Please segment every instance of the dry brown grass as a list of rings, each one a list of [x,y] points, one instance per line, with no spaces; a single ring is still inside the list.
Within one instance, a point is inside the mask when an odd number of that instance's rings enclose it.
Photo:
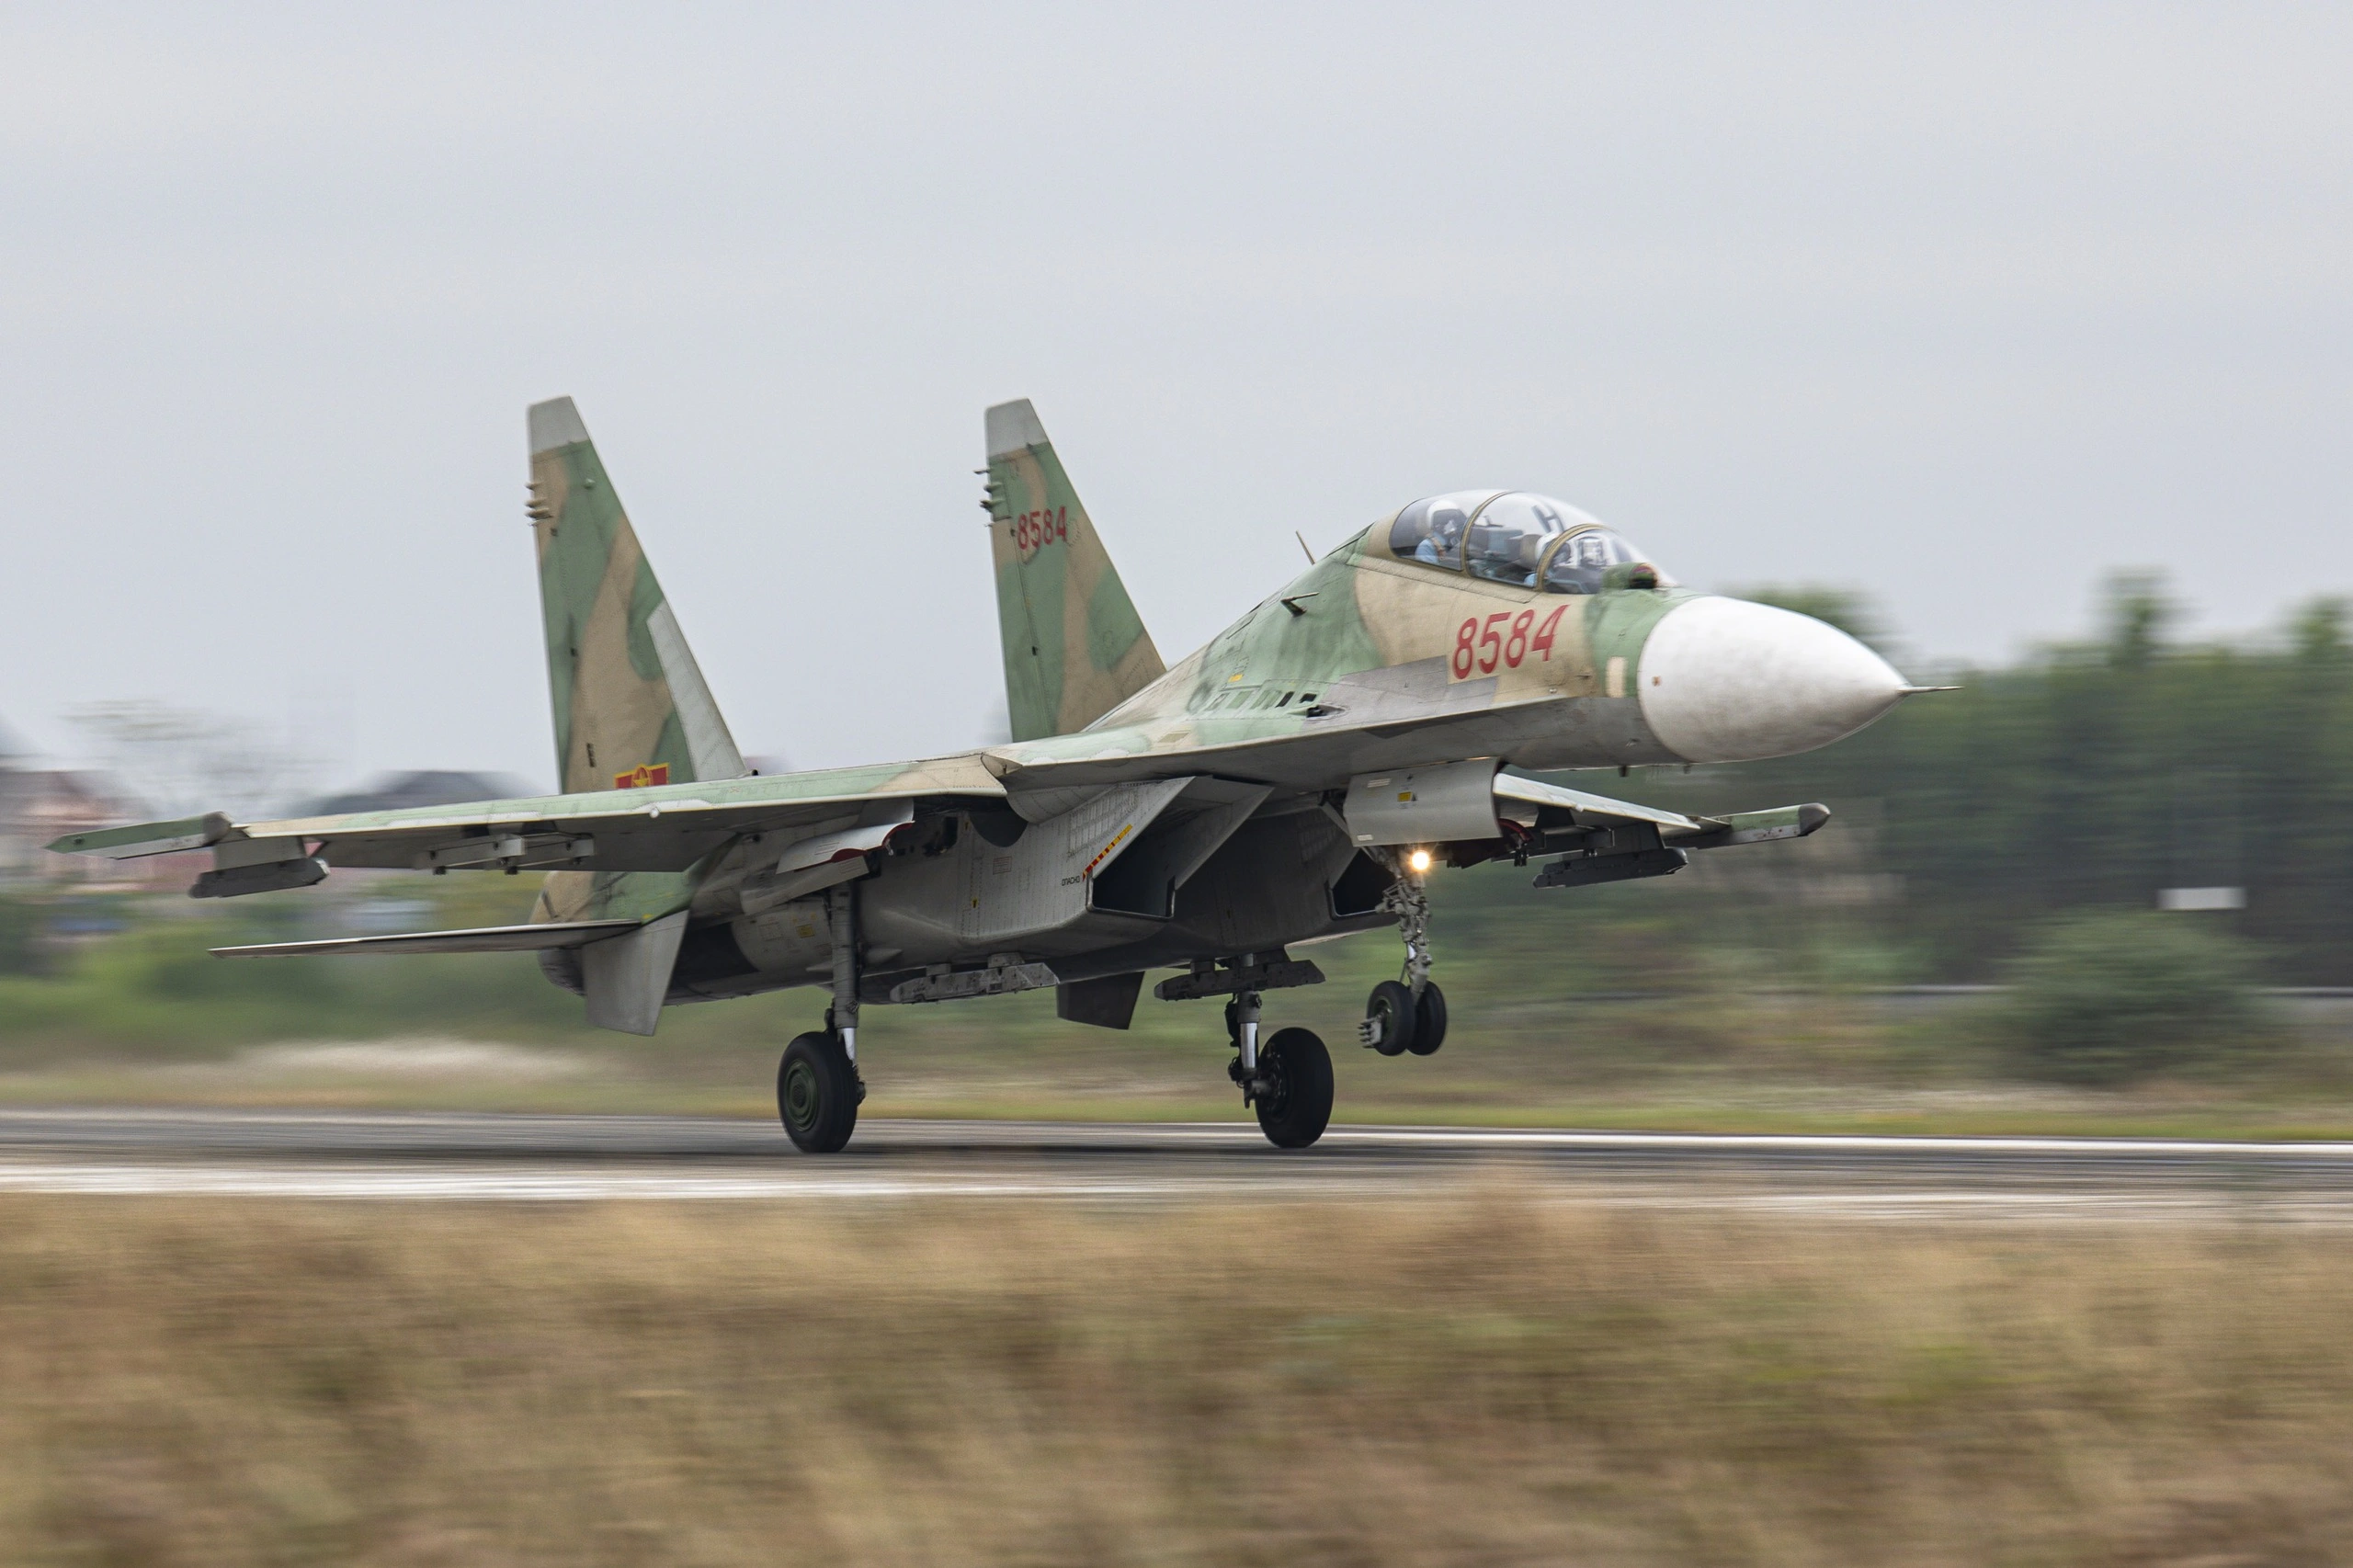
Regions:
[[[1543,1207],[1503,1188],[1409,1206],[1098,1211],[954,1206],[460,1207],[9,1199],[0,1213],[0,1561],[106,1563],[1063,1563],[2325,1562],[2353,1556],[2353,1262],[2336,1235],[2291,1229],[1892,1228]]]

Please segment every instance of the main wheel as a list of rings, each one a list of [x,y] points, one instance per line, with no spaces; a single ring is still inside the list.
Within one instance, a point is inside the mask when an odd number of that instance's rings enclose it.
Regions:
[[[804,1153],[824,1153],[837,1152],[847,1144],[854,1130],[861,1094],[856,1071],[838,1035],[811,1031],[792,1039],[781,1058],[778,1080],[778,1100],[780,1120],[792,1142]]]
[[[1442,992],[1436,983],[1426,982],[1420,997],[1415,1005],[1415,1030],[1409,1048],[1415,1054],[1427,1056],[1438,1051],[1445,1040],[1448,1024],[1447,1005]]]
[[[1328,1124],[1334,1098],[1334,1077],[1329,1054],[1322,1040],[1307,1028],[1289,1028],[1279,1031],[1262,1046],[1258,1057],[1260,1074],[1269,1087],[1255,1096],[1256,1112],[1263,1132],[1279,1148],[1305,1148],[1317,1142]]]
[[[1366,1006],[1366,1043],[1384,1056],[1396,1056],[1414,1047],[1417,1019],[1415,999],[1409,988],[1397,981],[1383,981],[1373,987]]]

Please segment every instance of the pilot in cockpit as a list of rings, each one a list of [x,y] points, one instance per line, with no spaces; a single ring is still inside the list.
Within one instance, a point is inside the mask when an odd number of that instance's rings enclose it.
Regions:
[[[1415,547],[1415,559],[1425,562],[1452,566],[1459,562],[1462,537],[1468,519],[1468,514],[1458,506],[1441,506],[1431,511],[1427,531]]]
[[[1388,541],[1392,556],[1500,584],[1553,594],[1593,595],[1611,586],[1651,587],[1672,582],[1644,563],[1626,539],[1566,503],[1529,493],[1462,491],[1417,500],[1395,515]]]

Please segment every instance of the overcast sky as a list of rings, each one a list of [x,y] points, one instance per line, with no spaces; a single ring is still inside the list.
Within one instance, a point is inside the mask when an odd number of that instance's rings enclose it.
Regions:
[[[301,727],[343,775],[403,766],[553,773],[523,489],[525,404],[574,395],[741,744],[807,767],[959,749],[985,736],[1003,703],[978,480],[984,403],[1031,396],[1171,663],[1302,567],[1294,528],[1321,550],[1418,494],[1489,483],[1556,493],[1617,524],[1686,581],[1861,586],[1926,653],[1991,660],[2085,627],[2100,574],[2124,563],[2169,567],[2207,631],[2264,626],[2303,597],[2352,590],[2353,6],[506,6],[0,7],[0,473],[8,628],[0,719],[63,752],[75,704],[139,697]]]

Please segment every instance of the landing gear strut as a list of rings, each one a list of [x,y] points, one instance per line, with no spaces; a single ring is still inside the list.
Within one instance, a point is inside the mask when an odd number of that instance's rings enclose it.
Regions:
[[[831,1153],[844,1148],[852,1134],[866,1091],[855,1061],[859,997],[856,908],[853,888],[845,884],[827,892],[827,914],[834,955],[833,1002],[826,1011],[824,1030],[801,1033],[788,1045],[779,1067],[778,1101],[780,1120],[794,1144],[807,1153]]]
[[[1334,1097],[1334,1078],[1328,1051],[1319,1036],[1301,1027],[1279,1029],[1261,1046],[1259,1040],[1261,998],[1256,991],[1239,992],[1226,1008],[1227,1026],[1237,1053],[1229,1074],[1243,1089],[1245,1104],[1252,1105],[1263,1132],[1275,1146],[1290,1149],[1307,1148],[1317,1141],[1328,1126]]]
[[[1395,879],[1384,892],[1375,908],[1396,916],[1405,949],[1404,982],[1417,998],[1428,981],[1431,960],[1427,939],[1428,904],[1420,876],[1399,861],[1392,852],[1384,857]]]

